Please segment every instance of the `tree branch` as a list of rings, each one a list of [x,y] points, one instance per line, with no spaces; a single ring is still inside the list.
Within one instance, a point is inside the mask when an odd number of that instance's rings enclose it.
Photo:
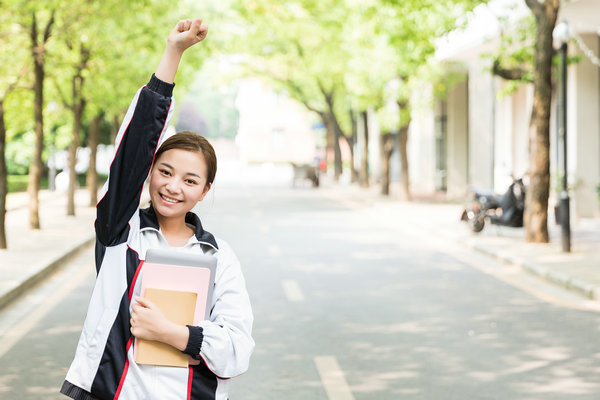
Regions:
[[[44,33],[44,39],[43,41],[44,45],[48,41],[51,34],[51,30],[53,23],[54,25],[55,18],[55,14],[56,10],[53,9],[51,13],[51,17],[46,26]]]
[[[499,76],[504,79],[509,80],[518,81],[533,82],[530,76],[530,72],[522,68],[506,68],[502,67],[499,60],[495,59],[493,63],[492,72],[495,75]]]
[[[534,14],[540,13],[542,10],[543,5],[541,4],[539,0],[525,0],[526,5],[531,9]]]
[[[38,35],[37,28],[37,20],[36,15],[34,10],[32,13],[32,23],[30,33],[31,38],[32,46],[35,49],[37,46]]]

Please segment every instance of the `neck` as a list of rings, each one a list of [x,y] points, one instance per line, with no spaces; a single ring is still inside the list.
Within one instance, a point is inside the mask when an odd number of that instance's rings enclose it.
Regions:
[[[184,246],[194,232],[185,224],[185,216],[176,218],[167,218],[157,214],[157,219],[162,233],[169,244],[171,246],[177,247]]]

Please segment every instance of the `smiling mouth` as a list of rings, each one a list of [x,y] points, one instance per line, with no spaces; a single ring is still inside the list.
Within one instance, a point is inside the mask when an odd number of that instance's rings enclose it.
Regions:
[[[182,202],[179,200],[172,198],[166,196],[162,194],[159,194],[162,200],[168,203],[174,204]]]

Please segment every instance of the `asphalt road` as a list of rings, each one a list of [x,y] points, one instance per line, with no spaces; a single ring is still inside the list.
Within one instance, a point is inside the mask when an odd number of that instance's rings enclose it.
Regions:
[[[327,399],[331,400],[388,399],[600,399],[600,374],[599,312],[583,310],[584,301],[539,282],[494,261],[436,238],[434,231],[360,199],[341,199],[330,190],[263,186],[238,189],[217,186],[214,194],[207,196],[200,210],[205,228],[231,243],[242,263],[255,315],[254,336],[257,344],[249,372],[231,381],[230,399]],[[93,285],[92,249],[75,259],[48,282],[0,313],[0,399],[61,399],[57,393],[73,355]]]

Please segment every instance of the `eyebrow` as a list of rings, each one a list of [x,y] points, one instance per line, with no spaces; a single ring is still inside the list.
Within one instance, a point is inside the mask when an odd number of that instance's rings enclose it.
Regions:
[[[187,175],[194,176],[200,179],[202,179],[202,178],[199,174],[192,172],[188,172],[184,174]],[[166,162],[162,162],[158,165],[161,165],[169,168],[174,170],[175,168]]]

